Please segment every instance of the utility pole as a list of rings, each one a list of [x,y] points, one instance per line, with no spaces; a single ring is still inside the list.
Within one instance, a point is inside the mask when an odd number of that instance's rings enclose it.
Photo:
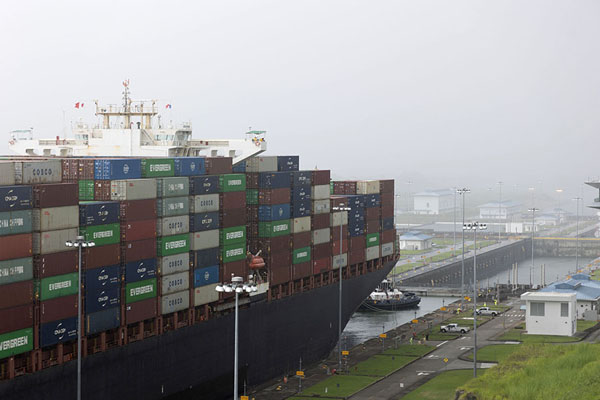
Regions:
[[[579,270],[578,265],[579,245],[579,201],[584,199],[580,197],[576,197],[572,199],[576,201],[576,257],[575,274]]]
[[[465,295],[464,290],[464,284],[465,268],[464,263],[465,249],[464,232],[463,228],[462,235],[462,245],[461,276],[461,298],[460,307],[462,310],[462,306],[464,299]],[[465,214],[465,194],[470,193],[470,189],[466,188],[456,189],[456,193],[462,196],[462,222],[464,228]]]
[[[499,220],[502,220],[502,205],[501,207],[502,199],[502,186],[503,182],[501,181],[498,182],[499,188]],[[498,231],[498,241],[501,242],[501,226],[500,224]],[[507,211],[507,217],[508,215],[508,209]]]
[[[535,212],[540,210],[537,208],[533,207],[527,210],[532,213],[532,222],[531,233],[532,231],[531,240],[531,264],[529,273],[530,281],[529,283],[531,288],[532,284],[532,271],[534,264],[534,243],[535,221]]]

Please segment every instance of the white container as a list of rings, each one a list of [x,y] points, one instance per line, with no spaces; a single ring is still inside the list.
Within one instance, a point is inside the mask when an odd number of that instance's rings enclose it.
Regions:
[[[167,275],[179,272],[185,271],[189,271],[190,267],[190,257],[189,252],[177,254],[157,258],[157,262],[158,270],[159,274],[163,275]]]
[[[216,290],[217,284],[210,284],[205,286],[194,288],[194,305],[197,306],[206,304],[220,300],[219,299],[219,294]]]
[[[187,290],[176,293],[174,293],[162,296],[161,303],[161,315],[169,314],[174,312],[183,310],[189,308],[189,300],[190,296],[188,290]]]
[[[330,242],[330,228],[322,228],[324,229],[314,230],[312,233],[312,241],[313,245],[316,245]]]
[[[333,256],[332,261],[332,269],[337,269],[341,267],[346,267],[348,263],[348,260],[347,253],[342,253],[344,254]]]
[[[78,228],[71,228],[69,229],[57,230],[38,233],[39,232],[33,232],[33,254],[47,254],[65,251],[69,249],[65,246],[65,242],[69,240],[73,240],[79,235]]]
[[[208,212],[219,211],[219,194],[208,194],[202,195],[190,196],[190,213],[197,213]]]
[[[318,200],[312,201],[312,213],[315,214],[322,214],[329,213],[330,211],[330,201],[331,200],[328,199],[324,200]]]
[[[392,255],[394,251],[394,246],[393,242],[388,242],[390,243],[385,243],[381,245],[381,254],[382,258],[384,256]]]
[[[380,184],[379,180],[369,180],[365,181],[358,181],[357,184],[357,194],[376,194],[380,193]]]
[[[308,216],[306,217],[294,218],[292,221],[292,233],[296,233],[307,232],[311,230],[311,218],[312,217]]]
[[[5,161],[0,161],[0,186],[15,185],[15,162]]]
[[[189,177],[168,177],[166,178],[157,178],[157,198],[170,197],[189,196]]]
[[[53,183],[58,183],[62,181],[62,164],[61,160],[48,160],[44,161],[24,162],[17,162],[14,164],[15,168],[15,183],[18,184]]]
[[[189,272],[187,271],[177,273],[164,276],[162,276],[161,281],[161,294],[163,295],[189,289]]]
[[[316,186],[311,186],[311,199],[314,200],[318,200],[329,199],[330,195],[330,185],[314,185]]]
[[[156,179],[152,178],[147,179],[116,180],[111,181],[111,200],[117,200],[121,201],[126,200],[139,200],[156,198],[157,190]]]
[[[379,258],[380,254],[380,246],[374,246],[370,247],[367,247],[366,250],[366,259],[367,261]]]
[[[42,232],[56,230],[72,228],[78,228],[79,224],[79,206],[75,205],[73,206],[67,206],[38,209],[33,209],[32,220],[33,226],[33,230]]]
[[[348,212],[346,211],[340,211],[338,212],[333,212],[331,215],[330,221],[330,225],[336,227],[334,226],[347,225],[348,223]]]
[[[277,160],[277,156],[264,156],[262,157],[252,157],[247,159],[246,166],[246,172],[277,172],[278,170]]]
[[[161,218],[157,219],[157,236],[168,236],[185,233],[189,232],[189,215],[181,215],[183,216],[178,216]]]
[[[202,250],[217,247],[219,247],[219,229],[214,229],[216,230],[212,230],[190,233],[190,250]]]

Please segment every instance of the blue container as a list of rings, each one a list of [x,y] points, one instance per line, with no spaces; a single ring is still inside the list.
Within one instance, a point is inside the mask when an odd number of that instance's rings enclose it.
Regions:
[[[349,230],[349,234],[351,238],[352,237],[363,236],[365,233],[364,228],[361,229],[357,227],[355,229],[351,230]]]
[[[309,185],[304,185],[300,186],[296,186],[292,187],[291,191],[291,195],[292,203],[300,202],[303,201],[307,200],[311,200],[311,186]]]
[[[233,173],[245,173],[246,171],[246,162],[245,160],[233,165],[232,170]]]
[[[210,284],[219,283],[219,265],[214,265],[212,266],[202,268],[198,268],[194,270],[194,287],[198,287],[203,286]]]
[[[348,212],[348,220],[351,221],[357,221],[361,220],[364,221],[365,219],[365,213],[364,209],[356,209]]]
[[[306,200],[298,202],[294,202],[291,208],[291,217],[293,218],[297,218],[311,215],[311,200]]]
[[[102,202],[90,202],[80,203],[79,208],[79,226],[88,226],[110,224],[119,222],[120,208],[119,202],[104,201]]]
[[[365,206],[366,208],[370,208],[379,207],[380,205],[380,195],[378,194],[367,194],[369,195],[365,195]]]
[[[155,258],[149,258],[151,259],[146,259],[129,262],[125,264],[125,279],[126,283],[136,282],[152,278],[156,276],[157,270],[157,263]]]
[[[298,171],[299,169],[299,156],[277,156],[277,165],[278,171]]]
[[[86,289],[85,304],[85,310],[86,314],[95,313],[102,310],[118,307],[120,303],[120,296],[121,290],[120,286],[108,286],[100,290],[88,291]]]
[[[43,324],[40,325],[40,347],[46,347],[65,342],[77,339],[77,316]]]
[[[219,175],[210,175],[208,176],[201,176],[190,178],[190,195],[196,195],[218,193],[219,191]]]
[[[290,187],[291,182],[291,178],[289,172],[263,172],[259,174],[259,188],[265,188],[269,189],[284,188]]]
[[[0,211],[12,211],[30,209],[32,208],[32,201],[33,195],[31,186],[0,186]]]
[[[291,186],[295,187],[296,186],[302,186],[306,185],[310,186],[311,184],[311,179],[312,175],[311,171],[295,171],[297,172],[292,172],[290,173],[291,179]]]
[[[97,180],[112,180],[133,179],[137,179],[142,177],[141,159],[104,159],[100,160],[95,160],[94,166],[95,178]]]
[[[392,230],[395,228],[394,223],[394,217],[390,217],[386,218],[383,218],[382,221],[382,230],[384,231],[388,230]]]
[[[175,176],[190,176],[205,175],[206,171],[205,166],[205,157],[173,157],[174,163],[174,168]]]
[[[120,269],[120,265],[107,266],[88,270],[85,271],[85,290],[86,294],[101,290],[108,287],[115,286],[119,287],[121,279]]]
[[[358,208],[364,208],[365,206],[365,200],[364,195],[344,195],[344,196],[347,200],[347,205],[348,207],[353,209]]]
[[[93,334],[108,330],[113,329],[119,326],[120,322],[120,307],[116,307],[104,310],[94,313],[85,315],[85,330],[86,334]]]
[[[216,247],[217,248],[213,248],[202,250],[194,251],[192,254],[192,263],[194,268],[198,268],[205,267],[213,265],[219,265],[220,248]]]
[[[220,224],[219,221],[219,211],[215,212],[203,213],[191,214],[189,217],[189,224],[190,232],[196,232],[217,229],[219,229]]]
[[[263,205],[259,206],[258,211],[258,215],[259,221],[273,221],[286,219],[290,219],[290,204],[280,204],[276,205]]]

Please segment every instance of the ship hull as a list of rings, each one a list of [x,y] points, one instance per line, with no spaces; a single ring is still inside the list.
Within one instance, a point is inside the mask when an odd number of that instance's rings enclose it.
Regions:
[[[187,394],[202,394],[202,398],[220,398],[232,393],[233,368],[234,314],[230,314],[89,356],[83,360],[82,386],[83,398],[90,400],[101,400],[123,398],[159,399],[179,392],[182,399]],[[301,357],[303,364],[315,362],[326,357],[337,343],[338,329],[338,284],[330,285],[269,302],[263,300],[251,304],[239,312],[239,350],[240,388],[245,383],[250,387],[296,370]],[[67,363],[0,383],[0,398],[5,400],[74,398],[76,394],[76,361]],[[361,303],[385,277],[396,262],[391,260],[381,268],[369,273],[343,281],[342,323],[343,327]]]

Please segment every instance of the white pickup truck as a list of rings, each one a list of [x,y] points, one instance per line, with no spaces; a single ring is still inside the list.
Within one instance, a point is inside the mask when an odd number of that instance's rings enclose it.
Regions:
[[[449,332],[454,332],[464,334],[470,331],[470,327],[460,326],[456,323],[452,323],[447,325],[443,325],[440,327],[440,331],[444,333]]]
[[[477,309],[476,310],[476,314],[479,315],[490,315],[494,317],[498,315],[498,311],[494,310],[492,310],[488,307],[482,307]]]

